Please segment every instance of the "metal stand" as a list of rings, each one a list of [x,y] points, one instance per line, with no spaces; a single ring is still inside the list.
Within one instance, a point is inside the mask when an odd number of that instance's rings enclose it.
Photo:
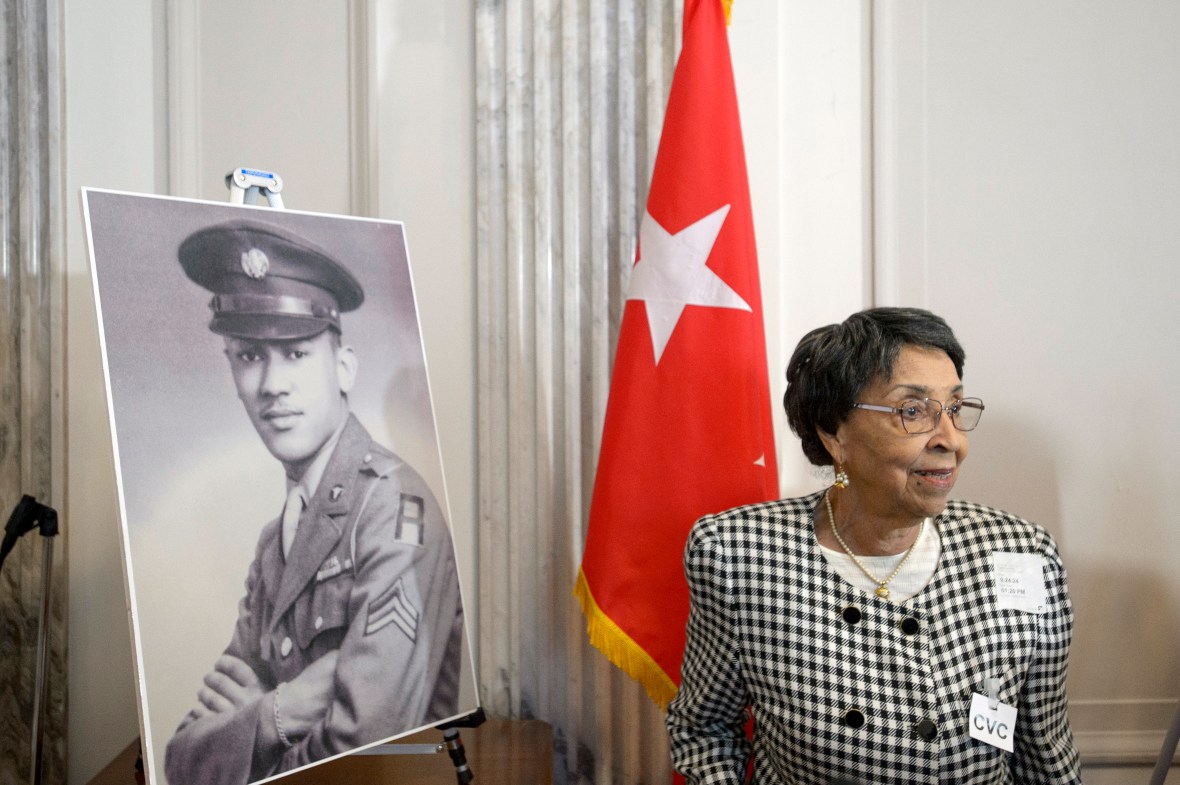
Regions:
[[[438,726],[443,732],[447,750],[455,767],[458,785],[469,785],[474,779],[474,774],[467,763],[465,752],[458,730],[459,727],[476,727],[484,722],[486,717],[481,706],[473,713],[449,723]]]
[[[53,508],[40,504],[31,496],[24,495],[13,511],[6,525],[3,540],[0,546],[0,567],[19,537],[39,526],[43,540],[42,555],[42,579],[41,602],[37,648],[32,725],[31,729],[32,747],[30,778],[31,785],[41,785],[43,719],[48,682],[48,627],[50,610],[53,550],[51,538],[58,534],[57,513]]]
[[[446,750],[455,768],[458,785],[469,785],[474,779],[474,774],[467,762],[465,749],[460,736],[458,727],[476,727],[484,722],[486,718],[483,708],[479,708],[473,713],[436,727],[443,732],[444,742],[440,744],[427,744],[393,743],[380,745],[357,752],[356,755],[437,754]]]
[[[226,175],[225,182],[230,191],[230,202],[234,204],[256,204],[259,195],[265,195],[270,207],[278,209],[284,208],[280,192],[283,185],[282,179],[277,174],[254,169],[239,167]]]
[[[1174,758],[1178,743],[1180,743],[1180,704],[1178,704],[1172,723],[1167,733],[1150,781],[1150,785],[1163,785]]]

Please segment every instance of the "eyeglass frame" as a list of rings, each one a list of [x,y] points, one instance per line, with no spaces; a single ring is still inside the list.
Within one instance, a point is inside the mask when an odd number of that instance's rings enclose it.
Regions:
[[[961,432],[969,432],[978,427],[978,421],[970,428],[962,428],[956,420],[956,416],[964,403],[971,402],[972,407],[977,402],[980,419],[985,408],[982,399],[973,397],[954,400],[948,406],[938,399],[926,398],[919,399],[925,404],[932,402],[938,405],[938,409],[928,430],[913,432],[909,431],[906,425],[905,417],[901,414],[905,407],[891,407],[879,405],[860,403],[853,403],[851,407],[872,411],[895,414],[899,416],[904,431],[911,435],[919,435],[932,432],[937,429],[943,413],[949,413],[952,426]],[[956,408],[952,413],[951,408]],[[912,400],[920,400],[916,398]]]

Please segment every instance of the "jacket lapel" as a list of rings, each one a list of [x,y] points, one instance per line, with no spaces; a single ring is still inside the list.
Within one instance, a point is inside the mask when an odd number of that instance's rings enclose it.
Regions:
[[[279,584],[271,623],[272,628],[294,603],[304,589],[314,578],[324,561],[335,549],[343,534],[346,514],[351,509],[358,470],[369,448],[370,436],[351,414],[323,476],[302,518]]]
[[[260,552],[262,583],[266,596],[275,596],[280,583],[285,564],[282,556],[281,533],[281,524],[279,519],[274,519],[264,530],[259,546]]]

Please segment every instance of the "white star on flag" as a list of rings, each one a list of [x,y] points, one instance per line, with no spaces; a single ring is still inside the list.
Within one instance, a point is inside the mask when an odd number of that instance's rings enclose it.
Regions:
[[[729,286],[705,264],[731,206],[726,205],[672,235],[646,211],[640,229],[640,258],[633,267],[626,299],[644,301],[657,365],[686,305],[694,305],[751,311],[750,306]]]

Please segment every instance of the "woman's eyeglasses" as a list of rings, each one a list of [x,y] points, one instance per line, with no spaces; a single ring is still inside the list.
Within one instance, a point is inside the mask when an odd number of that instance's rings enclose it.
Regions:
[[[899,414],[904,431],[911,434],[920,434],[933,431],[937,426],[943,412],[948,413],[955,428],[961,431],[971,431],[978,425],[985,407],[980,398],[967,398],[953,401],[945,407],[942,402],[934,399],[924,398],[903,401],[899,407],[892,407],[860,403],[854,403],[852,407],[866,410]]]

